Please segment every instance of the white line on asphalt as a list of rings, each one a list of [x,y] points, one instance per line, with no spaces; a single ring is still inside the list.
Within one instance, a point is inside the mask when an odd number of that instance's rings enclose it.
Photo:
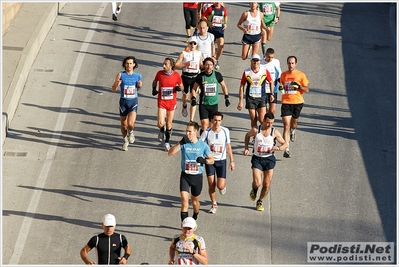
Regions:
[[[42,191],[39,189],[44,187],[53,162],[53,159],[55,155],[61,134],[67,115],[71,100],[75,89],[74,85],[76,84],[85,55],[99,21],[106,7],[107,3],[103,3],[100,7],[89,29],[84,42],[76,59],[70,79],[57,120],[50,144],[52,144],[48,149],[46,158],[43,167],[36,183],[36,187],[39,190],[35,190],[29,204],[28,209],[23,220],[15,246],[14,251],[10,259],[9,264],[18,264],[24,249],[25,245],[36,210],[39,203]]]

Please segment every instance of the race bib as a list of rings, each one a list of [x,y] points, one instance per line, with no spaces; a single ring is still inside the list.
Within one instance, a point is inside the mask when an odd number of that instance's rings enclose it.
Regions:
[[[250,24],[247,26],[247,30],[248,34],[255,33],[259,32],[259,25]]]
[[[258,144],[257,149],[258,154],[261,156],[263,156],[268,155],[272,153],[272,148],[273,146],[262,144]]]
[[[216,84],[204,84],[205,94],[205,96],[215,96],[216,94]]]
[[[261,86],[250,86],[249,91],[249,95],[252,97],[258,98],[262,96],[261,93]]]
[[[214,16],[212,20],[212,25],[215,27],[222,27],[223,25],[223,16]]]
[[[199,166],[197,162],[195,161],[197,160],[186,160],[185,165],[185,173],[190,174],[198,174],[199,172]]]
[[[135,85],[125,85],[124,88],[124,98],[134,98],[136,94],[136,89]]]
[[[162,87],[161,90],[161,99],[164,100],[169,100],[173,99],[173,87]]]
[[[265,4],[263,7],[263,11],[264,15],[272,15],[273,13],[273,5],[269,4]]]
[[[286,85],[285,89],[286,88],[284,92],[286,94],[296,94],[297,92],[297,90],[293,87],[291,86],[291,82],[287,82],[285,83]]]

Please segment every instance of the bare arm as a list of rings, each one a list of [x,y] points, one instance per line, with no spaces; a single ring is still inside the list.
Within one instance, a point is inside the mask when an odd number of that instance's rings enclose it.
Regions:
[[[224,81],[224,79],[220,84],[222,88],[224,95],[228,95],[228,90],[226,85]]]
[[[234,170],[235,166],[233,155],[232,148],[231,149],[231,144],[229,143],[227,144],[226,145],[227,155],[228,153],[230,161],[229,168],[230,170]]]
[[[244,90],[244,86],[246,85],[240,85],[239,90],[239,102],[237,108],[240,112],[242,110],[243,106],[243,102]]]
[[[246,156],[249,154],[249,147],[248,149],[250,137],[255,136],[256,136],[257,132],[257,129],[255,128],[251,128],[251,130],[247,132],[246,136],[245,134],[244,144],[244,148],[243,155]]]
[[[168,152],[168,156],[170,156],[170,157],[176,154],[180,149],[180,143],[178,142],[177,144],[170,148],[170,150]]]
[[[197,261],[198,259],[198,262],[204,265],[207,265],[208,263],[208,255],[206,249],[201,249],[200,248],[199,253],[194,254],[193,256]]]
[[[305,92],[309,92],[309,87],[307,86],[301,86],[300,90],[304,91]]]
[[[184,69],[182,68],[186,67],[186,63],[183,63],[183,53],[182,51],[179,55],[179,56],[176,61],[175,65],[175,69]]]
[[[170,245],[169,252],[169,258],[170,258],[168,263],[169,265],[173,265],[174,263],[175,250],[175,246],[173,243]]]
[[[206,164],[210,165],[214,164],[214,159],[212,153],[206,156],[207,162]]]
[[[82,259],[85,263],[85,264],[92,265],[96,264],[96,262],[90,261],[90,260],[88,256],[88,252],[92,250],[91,249],[87,244],[81,249],[80,254],[80,255]]]
[[[279,147],[275,146],[271,149],[274,151],[279,150],[285,150],[288,146],[288,145],[282,136],[280,132],[276,129],[274,131],[274,136],[281,145]]]
[[[119,72],[116,76],[114,83],[112,86],[111,90],[113,91],[111,92],[115,92],[117,90],[121,83],[121,75]]]
[[[242,26],[242,23],[246,20],[247,16],[247,12],[246,12],[242,13],[242,14],[237,24],[237,27],[246,34],[247,33],[247,29],[246,28]]]
[[[125,258],[127,258],[131,255],[132,251],[132,250],[129,244],[128,243],[126,247],[124,247],[125,253],[123,257],[118,257],[119,261],[119,264],[127,264],[127,259]]]

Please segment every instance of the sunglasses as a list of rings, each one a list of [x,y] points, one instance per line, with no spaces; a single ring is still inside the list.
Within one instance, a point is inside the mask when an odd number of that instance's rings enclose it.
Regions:
[[[196,45],[198,43],[194,42],[191,42],[188,44],[192,45]]]

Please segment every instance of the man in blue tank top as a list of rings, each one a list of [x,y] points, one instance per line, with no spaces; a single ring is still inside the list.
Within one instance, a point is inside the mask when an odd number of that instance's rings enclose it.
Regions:
[[[122,65],[126,70],[117,74],[114,83],[112,87],[112,92],[115,92],[120,86],[120,91],[119,110],[120,114],[121,130],[123,141],[122,150],[127,152],[129,143],[134,143],[135,139],[133,130],[134,130],[138,107],[138,91],[142,86],[142,75],[134,72],[134,69],[138,67],[136,59],[132,56],[127,56],[123,61]]]

